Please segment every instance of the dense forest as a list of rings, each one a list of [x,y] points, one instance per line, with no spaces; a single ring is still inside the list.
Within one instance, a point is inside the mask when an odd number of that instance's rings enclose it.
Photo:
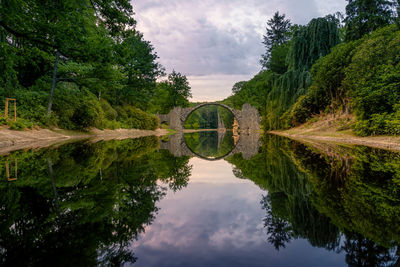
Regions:
[[[69,129],[87,129],[91,127],[106,128],[125,128],[154,129],[158,127],[158,119],[150,113],[164,112],[175,106],[185,106],[189,105],[190,87],[185,76],[173,70],[164,81],[159,79],[165,75],[165,70],[158,62],[158,57],[151,43],[145,40],[142,33],[135,29],[134,10],[129,0],[116,0],[106,1],[100,0],[62,1],[15,0],[0,2],[0,109],[3,110],[5,98],[17,99],[18,122],[7,122],[4,118],[0,118],[0,124],[8,123],[12,129],[19,129],[36,125],[44,127],[53,126]]]
[[[233,95],[222,101],[239,109],[243,103],[248,102],[257,107],[262,112],[265,130],[286,129],[301,124],[318,114],[354,114],[356,119],[348,128],[352,127],[355,133],[360,135],[383,134],[398,134],[400,130],[400,52],[399,1],[373,0],[348,0],[345,16],[339,13],[311,20],[307,25],[293,25],[285,15],[278,12],[269,20],[264,39],[266,50],[260,61],[263,69],[251,80],[236,83],[232,89]]]

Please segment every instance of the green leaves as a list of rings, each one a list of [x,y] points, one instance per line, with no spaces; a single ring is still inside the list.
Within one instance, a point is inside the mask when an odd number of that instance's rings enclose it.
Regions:
[[[289,40],[288,32],[289,32],[291,25],[290,20],[284,18],[287,16],[284,14],[280,15],[277,11],[272,18],[267,22],[268,27],[266,29],[266,35],[263,36],[263,43],[266,48],[266,53],[262,57],[260,61],[263,68],[270,69],[270,61],[272,56],[272,52],[275,48],[284,44]]]
[[[394,19],[394,10],[395,2],[391,0],[348,0],[348,4],[346,7],[346,17],[344,21],[346,25],[346,41],[356,40],[362,38],[365,34],[370,33],[380,27],[385,26],[391,23]]]

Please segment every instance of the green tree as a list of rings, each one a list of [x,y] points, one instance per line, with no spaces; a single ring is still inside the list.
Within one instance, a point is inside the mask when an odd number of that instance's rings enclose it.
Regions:
[[[268,69],[275,73],[282,74],[283,74],[288,70],[287,57],[289,50],[290,46],[290,42],[288,42],[277,46],[273,49],[272,49],[268,65]]]
[[[232,93],[234,94],[238,93],[242,89],[246,82],[247,81],[242,81],[235,83],[233,87],[232,88]]]
[[[121,45],[117,48],[118,50],[119,65],[121,66],[122,70],[126,77],[125,85],[122,91],[122,96],[124,100],[130,103],[143,108],[146,109],[151,98],[153,97],[156,84],[156,79],[164,74],[163,68],[157,61],[158,57],[153,47],[149,41],[144,41],[142,33],[135,31],[128,31],[125,35]],[[120,92],[116,91],[116,104],[119,104]]]
[[[168,85],[169,94],[171,98],[171,101],[172,107],[178,107],[176,106],[186,107],[190,104],[188,99],[192,97],[191,90],[191,88],[188,81],[186,76],[181,74],[182,73],[176,72],[175,71],[175,70],[170,74],[168,76],[168,81],[169,87]]]
[[[346,35],[345,37],[346,41],[356,40],[359,39],[366,34],[372,32],[380,27],[385,26],[389,24],[393,21],[393,12],[394,2],[389,0],[348,0],[348,3],[346,7],[346,17],[344,21],[346,25]]]
[[[271,55],[272,51],[275,47],[283,44],[288,41],[289,37],[287,33],[289,32],[291,25],[290,20],[284,18],[287,16],[284,14],[280,15],[277,11],[272,18],[267,22],[266,35],[263,36],[263,42],[261,42],[265,45],[266,51],[262,56],[260,62],[263,68],[268,68]]]

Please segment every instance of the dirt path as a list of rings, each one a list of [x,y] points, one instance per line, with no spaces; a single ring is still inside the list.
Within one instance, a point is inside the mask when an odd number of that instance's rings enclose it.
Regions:
[[[68,131],[57,129],[53,130],[45,129],[37,129],[22,131],[18,131],[10,130],[6,127],[0,127],[0,155],[8,154],[9,152],[22,149],[37,149],[47,147],[53,145],[87,139],[93,139],[94,141],[118,139],[136,138],[146,136],[160,136],[167,135],[168,131],[165,129],[158,129],[154,131],[146,130],[127,129],[107,130],[102,130],[94,129],[87,133],[81,132]]]

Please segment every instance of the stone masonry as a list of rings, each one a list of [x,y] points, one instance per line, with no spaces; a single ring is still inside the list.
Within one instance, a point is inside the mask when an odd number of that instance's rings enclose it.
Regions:
[[[160,122],[167,122],[171,128],[179,132],[183,132],[183,127],[190,114],[196,110],[202,107],[209,105],[214,105],[221,106],[229,110],[233,114],[239,125],[239,132],[250,132],[259,130],[260,128],[261,119],[257,109],[253,107],[247,103],[243,105],[242,110],[236,110],[226,105],[218,103],[204,103],[192,108],[186,108],[176,107],[167,114],[158,115]]]

